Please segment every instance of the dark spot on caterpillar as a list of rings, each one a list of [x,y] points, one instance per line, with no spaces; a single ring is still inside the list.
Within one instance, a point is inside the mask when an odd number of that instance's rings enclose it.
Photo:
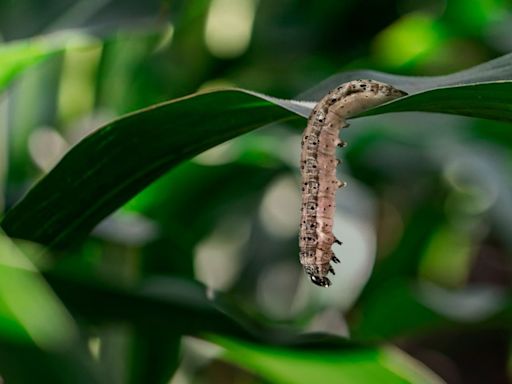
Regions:
[[[315,211],[317,206],[316,203],[315,203],[312,202],[307,204],[307,210],[311,212],[314,212]]]

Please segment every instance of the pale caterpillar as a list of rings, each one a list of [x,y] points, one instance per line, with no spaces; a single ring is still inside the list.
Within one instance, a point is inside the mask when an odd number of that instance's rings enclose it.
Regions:
[[[339,262],[331,248],[333,243],[342,244],[339,240],[334,237],[332,230],[335,207],[335,191],[346,184],[336,179],[336,166],[339,162],[335,157],[336,147],[342,147],[347,144],[339,139],[340,128],[348,126],[346,119],[370,108],[406,95],[406,93],[386,84],[371,80],[354,80],[341,85],[327,94],[315,107],[309,116],[308,123],[302,138],[301,164],[302,186],[302,200],[300,232],[299,242],[300,248],[300,262],[313,283],[317,285],[327,287],[331,284],[330,280],[326,277],[329,272],[335,274],[330,262]]]

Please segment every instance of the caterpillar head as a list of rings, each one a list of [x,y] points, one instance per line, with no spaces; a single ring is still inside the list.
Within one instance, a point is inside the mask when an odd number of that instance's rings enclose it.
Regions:
[[[330,287],[331,283],[330,279],[326,277],[331,269],[330,263],[323,264],[305,264],[304,267],[305,272],[307,273],[311,281],[315,284],[322,287]]]
[[[331,280],[326,277],[322,277],[312,274],[309,275],[311,281],[315,284],[322,287],[329,287],[331,284]]]

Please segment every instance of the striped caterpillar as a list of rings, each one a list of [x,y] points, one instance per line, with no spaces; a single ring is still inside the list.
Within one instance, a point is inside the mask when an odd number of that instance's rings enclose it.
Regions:
[[[329,272],[335,274],[330,262],[339,262],[331,248],[334,243],[341,244],[339,240],[335,238],[332,231],[335,208],[335,193],[337,188],[343,187],[345,183],[336,179],[336,166],[340,162],[335,157],[336,147],[343,147],[347,144],[338,138],[341,127],[348,127],[346,119],[370,108],[406,95],[406,93],[386,84],[370,80],[355,80],[341,85],[327,94],[315,107],[309,116],[308,123],[302,138],[301,164],[302,186],[302,200],[300,234],[299,240],[300,250],[300,262],[313,283],[320,286],[327,287],[331,285],[331,281],[326,277]]]

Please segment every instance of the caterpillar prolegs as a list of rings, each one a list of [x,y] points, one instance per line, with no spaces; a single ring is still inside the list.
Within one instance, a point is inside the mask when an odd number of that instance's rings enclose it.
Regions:
[[[370,80],[356,80],[341,85],[327,94],[315,107],[309,117],[307,126],[302,137],[301,165],[302,185],[302,200],[300,234],[299,242],[300,248],[300,262],[313,283],[320,286],[328,287],[331,283],[327,277],[328,273],[335,274],[330,262],[339,262],[331,248],[334,243],[341,244],[339,240],[335,238],[332,231],[335,208],[335,191],[346,184],[336,179],[336,165],[340,162],[335,158],[336,147],[343,147],[346,143],[339,139],[340,128],[348,126],[346,119],[370,108],[406,95],[406,93],[386,84]]]

